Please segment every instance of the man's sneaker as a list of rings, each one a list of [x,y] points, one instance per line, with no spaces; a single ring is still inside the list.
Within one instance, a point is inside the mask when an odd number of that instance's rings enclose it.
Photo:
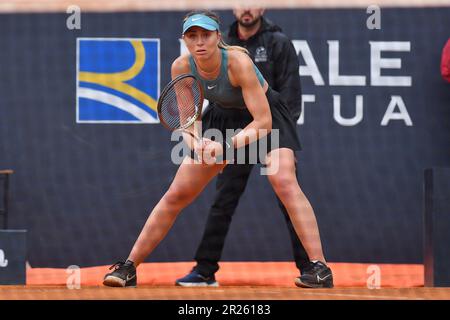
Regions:
[[[296,278],[295,281],[296,286],[306,288],[333,288],[333,277],[331,269],[326,265],[319,261],[309,263],[308,267],[303,270],[301,276]]]
[[[209,277],[206,277],[202,275],[197,271],[194,268],[189,274],[182,278],[176,280],[175,284],[178,286],[191,287],[204,287],[209,286],[218,287],[219,285],[217,281],[216,283],[215,276],[213,275]]]
[[[103,285],[113,287],[136,287],[137,281],[136,269],[132,261],[128,260],[126,262],[120,261],[112,265],[109,269],[112,270],[114,267],[114,271],[105,275]]]

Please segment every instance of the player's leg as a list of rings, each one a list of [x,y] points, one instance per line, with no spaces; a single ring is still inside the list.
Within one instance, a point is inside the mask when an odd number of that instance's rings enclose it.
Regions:
[[[295,262],[297,268],[299,269],[300,273],[307,268],[310,261],[307,253],[297,234],[291,221],[288,213],[285,207],[279,197],[277,196],[278,205],[283,214],[288,230],[291,242],[292,249]],[[295,172],[298,182],[298,170],[297,161],[295,161]]]
[[[217,178],[215,199],[210,209],[203,236],[195,255],[195,259],[197,264],[189,274],[176,280],[176,284],[182,286],[218,286],[214,275],[219,268],[218,261],[220,260],[225,240],[232,218],[241,196],[244,191],[253,166],[252,164],[234,164],[226,166],[223,171]]]
[[[129,271],[139,265],[154,249],[165,236],[173,224],[179,212],[193,201],[200,193],[208,183],[225,165],[206,165],[194,163],[193,159],[186,157],[180,166],[170,187],[152,211],[132,249],[127,261],[131,262],[135,265],[125,265],[123,276],[120,272],[120,267],[105,277],[104,284],[114,286],[125,286]]]
[[[278,200],[279,207],[283,214],[289,234],[295,263],[297,268],[301,272],[306,269],[310,260],[307,253],[300,240],[298,236],[291,221],[288,213],[285,207],[279,198],[277,196],[277,202]]]
[[[130,254],[129,259],[137,265],[141,263],[164,237],[172,225],[179,212],[193,201],[200,193],[213,177],[217,175],[225,165],[208,165],[196,164],[191,158],[186,157],[183,161],[178,170],[173,181],[168,190],[152,211],[145,225]]]
[[[307,271],[309,273],[300,277],[300,278],[308,280],[308,283],[304,286],[315,287],[328,287],[332,286],[332,277],[331,270],[326,266],[323,254],[319,231],[315,215],[312,207],[299,185],[295,172],[295,159],[294,152],[290,149],[284,148],[272,150],[267,156],[268,178],[276,193],[285,206],[298,237],[299,237],[310,259],[313,263]],[[313,281],[309,284],[309,276],[314,277]]]

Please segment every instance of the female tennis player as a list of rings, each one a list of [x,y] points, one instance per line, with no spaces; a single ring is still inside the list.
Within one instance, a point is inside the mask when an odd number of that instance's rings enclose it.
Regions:
[[[179,57],[173,62],[171,70],[172,79],[183,74],[194,74],[199,80],[206,98],[216,105],[203,120],[204,129],[213,128],[220,130],[225,137],[226,129],[244,129],[231,138],[231,148],[242,148],[259,139],[272,130],[279,130],[279,142],[276,148],[270,145],[264,162],[269,173],[268,178],[274,190],[286,207],[295,229],[313,264],[300,278],[300,282],[304,281],[306,287],[322,287],[326,282],[329,288],[332,283],[332,271],[326,264],[322,249],[316,218],[311,205],[298,184],[295,172],[295,151],[301,149],[293,120],[277,92],[272,90],[243,48],[227,46],[222,40],[219,28],[219,19],[214,13],[207,11],[189,13],[184,20],[183,29],[183,38],[189,53]],[[186,156],[179,167],[174,179],[168,190],[154,208],[145,224],[126,261],[120,261],[111,266],[112,272],[105,275],[103,285],[120,287],[137,286],[136,268],[155,248],[168,232],[180,211],[189,205],[201,192],[204,188],[227,164],[194,160],[193,157]],[[196,155],[222,155],[225,149],[222,143],[205,139],[195,147]]]

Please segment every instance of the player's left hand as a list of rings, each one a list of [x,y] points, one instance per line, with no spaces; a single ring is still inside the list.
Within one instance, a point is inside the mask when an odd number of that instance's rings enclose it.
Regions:
[[[203,144],[202,151],[202,162],[209,165],[216,164],[217,162],[217,158],[223,154],[223,148],[222,144],[212,140],[204,138],[203,140],[205,140]]]

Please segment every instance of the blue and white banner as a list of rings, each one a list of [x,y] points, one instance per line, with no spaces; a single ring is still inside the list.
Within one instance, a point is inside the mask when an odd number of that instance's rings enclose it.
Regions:
[[[160,89],[159,65],[159,41],[155,39],[100,38],[79,38],[77,42],[77,123],[153,123],[158,122],[156,107]]]

